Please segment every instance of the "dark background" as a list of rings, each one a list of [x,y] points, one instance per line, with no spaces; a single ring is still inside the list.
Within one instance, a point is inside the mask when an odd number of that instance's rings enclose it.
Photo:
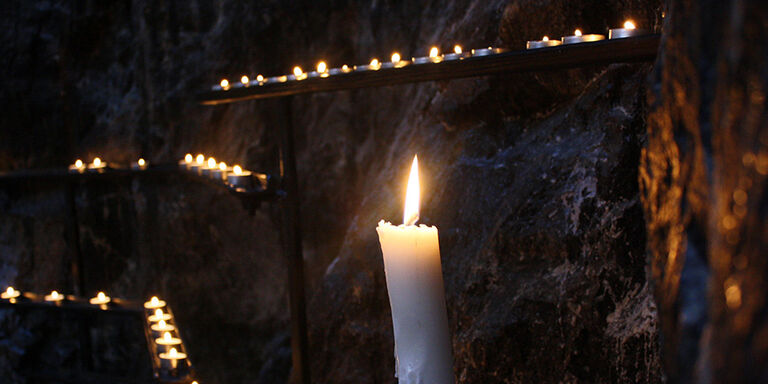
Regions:
[[[174,162],[188,152],[201,152],[257,170],[276,172],[278,119],[290,118],[296,129],[309,309],[312,375],[317,383],[394,383],[391,322],[375,225],[380,218],[399,221],[410,158],[419,153],[423,188],[422,222],[439,226],[456,376],[460,383],[613,382],[765,381],[768,352],[765,305],[765,176],[768,172],[768,137],[765,108],[768,9],[761,1],[539,1],[258,1],[6,1],[0,3],[0,170],[64,167],[78,158],[127,163],[141,156],[153,163]],[[114,296],[142,300],[156,293],[170,301],[202,383],[285,382],[290,370],[285,259],[279,241],[280,210],[266,204],[250,216],[233,196],[179,177],[140,176],[122,181],[78,183],[72,190],[50,182],[23,182],[0,189],[0,283],[41,292],[75,290],[70,267],[78,243],[85,260],[86,296],[103,289]],[[528,39],[569,34],[578,27],[587,32],[603,32],[630,17],[641,27],[661,31],[663,11],[663,38],[657,62],[438,82],[293,97],[292,116],[275,116],[281,101],[253,101],[214,107],[196,105],[193,95],[226,77],[285,74],[296,64],[308,69],[321,59],[334,66],[387,58],[395,49],[404,56],[425,54],[432,44],[447,50],[457,42],[467,48],[493,45],[521,49]],[[14,363],[25,348],[11,342],[0,345],[0,373],[20,383]],[[14,340],[15,328],[6,328],[3,340]]]

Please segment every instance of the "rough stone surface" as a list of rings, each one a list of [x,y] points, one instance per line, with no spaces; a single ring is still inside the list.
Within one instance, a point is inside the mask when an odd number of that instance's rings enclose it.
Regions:
[[[664,39],[652,78],[648,124],[648,140],[641,159],[641,186],[647,223],[648,242],[662,329],[665,372],[671,382],[768,382],[768,338],[766,317],[768,278],[765,257],[768,246],[766,234],[766,176],[768,172],[768,135],[765,100],[768,84],[766,72],[768,6],[763,1],[697,1],[675,0],[669,2]]]
[[[646,83],[650,65],[615,65],[562,71],[522,74],[293,97],[291,101],[296,135],[302,205],[313,380],[322,383],[393,383],[392,330],[380,252],[374,229],[378,219],[399,220],[407,170],[414,152],[421,157],[424,191],[422,221],[439,226],[457,380],[462,383],[571,382],[662,382],[657,336],[656,308],[646,274],[646,234],[637,181],[640,151],[645,141]],[[321,58],[333,65],[362,63],[395,51],[416,56],[435,43],[448,50],[456,41],[466,47],[494,45],[522,48],[526,39],[567,34],[577,28],[601,32],[631,16],[641,25],[655,27],[660,10],[658,1],[495,1],[403,2],[147,2],[69,4],[13,1],[2,4],[2,55],[0,133],[0,169],[63,166],[78,157],[127,162],[141,155],[151,162],[173,162],[187,152],[202,152],[255,169],[276,171],[276,111],[283,99],[207,108],[194,104],[192,94],[224,77],[235,80],[241,73],[277,75],[297,64],[310,69]],[[141,299],[158,292],[170,300],[202,383],[285,382],[290,364],[284,260],[280,252],[278,206],[264,205],[250,217],[235,198],[184,178],[147,176],[131,180],[79,183],[68,190],[66,186],[25,184],[0,190],[0,282],[40,291],[74,285],[69,266],[78,243],[85,261],[86,294],[102,288],[117,296]]]

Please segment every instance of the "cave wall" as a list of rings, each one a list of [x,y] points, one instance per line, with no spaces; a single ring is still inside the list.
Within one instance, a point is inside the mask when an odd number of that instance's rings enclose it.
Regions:
[[[446,50],[456,42],[468,47],[494,45],[521,48],[529,37],[565,35],[577,27],[600,32],[631,16],[642,26],[658,27],[661,4],[657,1],[549,1],[279,2],[242,3],[224,0],[215,2],[146,1],[78,3],[9,1],[2,4],[2,55],[0,133],[0,169],[62,167],[79,157],[127,162],[142,156],[155,163],[175,161],[187,152],[202,152],[258,170],[276,171],[276,108],[290,101],[296,135],[301,192],[313,379],[317,382],[350,383],[392,382],[394,369],[391,323],[375,226],[379,219],[398,221],[410,158],[419,153],[425,194],[421,221],[439,226],[456,376],[461,383],[553,382],[662,382],[656,309],[646,267],[646,228],[637,170],[646,141],[650,64],[616,65],[368,89],[210,107],[194,104],[193,94],[224,77],[282,74],[296,64],[309,69],[321,58],[333,65],[361,63],[393,52],[416,55],[437,42]],[[119,297],[142,299],[156,292],[167,298],[177,316],[202,383],[284,382],[288,375],[287,302],[284,261],[279,242],[279,209],[265,204],[251,216],[232,197],[183,178],[139,177],[119,183],[80,183],[73,186],[24,184],[0,190],[0,284],[12,283],[28,290],[75,289],[69,265],[77,246],[85,258],[86,295],[101,288]],[[75,212],[78,231],[73,233],[71,212]]]
[[[677,0],[669,2],[663,42],[651,79],[653,86],[649,96],[648,141],[641,157],[640,182],[645,211],[655,295],[660,314],[665,372],[671,382],[768,382],[768,342],[766,330],[766,250],[766,176],[768,172],[768,136],[765,98],[768,82],[765,67],[768,49],[765,39],[768,34],[768,5],[761,1],[700,1]]]

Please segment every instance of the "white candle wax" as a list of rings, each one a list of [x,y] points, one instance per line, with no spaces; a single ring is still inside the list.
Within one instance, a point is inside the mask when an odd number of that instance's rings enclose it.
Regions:
[[[406,224],[395,226],[380,220],[377,230],[383,255],[387,287],[391,308],[395,341],[396,375],[400,384],[449,384],[454,382],[450,335],[448,325],[441,266],[437,227],[421,225],[416,226],[415,222],[418,218],[418,195],[415,204],[416,214],[408,213],[409,206],[414,206],[406,201]],[[415,158],[408,189],[411,196],[413,175],[417,165]]]

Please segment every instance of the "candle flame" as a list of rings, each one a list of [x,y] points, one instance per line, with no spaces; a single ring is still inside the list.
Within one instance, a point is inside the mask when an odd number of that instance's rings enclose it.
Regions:
[[[347,66],[346,64],[342,66],[342,70],[346,72],[347,71],[349,70],[348,64]]]
[[[167,327],[166,322],[163,320],[159,320],[158,323],[159,328],[162,329]]]
[[[403,222],[406,225],[415,225],[419,218],[420,190],[418,167],[418,160],[415,154],[412,164],[408,181],[406,195]]]
[[[317,72],[322,73],[326,72],[327,68],[327,66],[325,62],[324,61],[320,61],[317,65]]]
[[[204,155],[200,154],[198,154],[195,160],[198,165],[202,165],[204,163],[205,159]]]
[[[264,79],[264,78],[260,73],[256,78],[256,79],[258,82],[262,82]]]
[[[159,309],[159,308],[155,310],[155,315],[157,318],[161,318],[163,317],[163,313],[162,309]]]
[[[226,171],[227,167],[226,163],[224,162],[220,162],[219,165],[219,169],[222,171]]]
[[[379,63],[378,59],[375,58],[371,60],[370,65],[370,66],[375,67],[379,65]]]
[[[98,292],[97,297],[100,300],[105,300],[106,298],[106,296],[104,292]]]
[[[157,305],[159,304],[159,300],[157,296],[153,296],[150,300],[150,304],[153,305]]]
[[[207,161],[208,168],[215,168],[217,164],[216,160],[212,157],[209,157]]]
[[[542,39],[542,41],[549,41],[549,40],[548,36],[544,36]]]
[[[396,52],[392,54],[391,58],[391,62],[396,64],[397,63],[401,60],[401,57],[399,53]]]
[[[83,163],[82,160],[78,159],[77,159],[75,163],[75,167],[77,168],[81,168],[83,167]]]
[[[293,72],[296,77],[298,77],[302,75],[303,73],[302,69],[298,66],[296,66],[293,68]]]
[[[164,332],[163,339],[166,341],[170,341],[172,338],[170,332]]]
[[[99,157],[95,157],[93,161],[93,165],[97,167],[101,165],[101,159]]]
[[[242,168],[238,165],[236,165],[233,167],[233,171],[235,175],[240,175],[242,172]]]
[[[247,85],[249,83],[250,79],[245,75],[243,75],[240,80],[242,84]]]
[[[169,352],[169,356],[173,358],[177,356],[178,354],[178,350],[177,352],[176,348],[171,348]]]
[[[143,158],[140,158],[137,163],[138,163],[139,166],[143,166],[147,163],[146,162]]]
[[[57,291],[53,290],[50,295],[53,300],[57,300],[59,297],[59,293]]]
[[[430,49],[429,56],[431,58],[435,58],[438,56],[439,52],[438,48],[437,47],[433,47]]]
[[[462,49],[460,45],[455,45],[454,47],[454,51],[456,54],[460,54],[462,53]]]
[[[192,154],[188,153],[185,155],[184,161],[185,159],[185,163],[191,163],[193,160]]]
[[[15,292],[14,288],[10,286],[9,286],[6,291],[7,294],[9,295],[13,295]]]
[[[626,20],[623,26],[626,29],[635,29],[636,27],[633,21],[631,20]]]
[[[577,29],[574,31],[574,35],[577,36],[582,36],[582,31],[580,29]]]
[[[229,81],[226,79],[222,79],[220,82],[220,86],[225,89],[229,87]]]

